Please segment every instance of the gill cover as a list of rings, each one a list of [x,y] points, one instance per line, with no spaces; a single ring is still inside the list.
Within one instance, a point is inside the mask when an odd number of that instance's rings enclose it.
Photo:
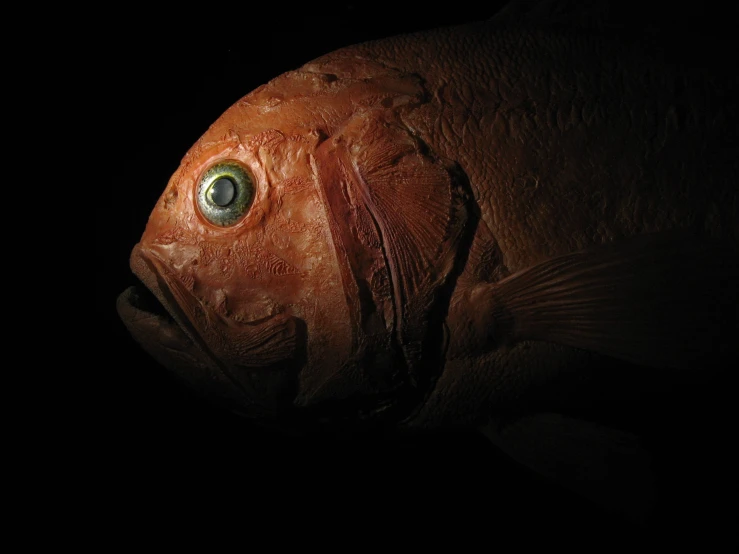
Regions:
[[[350,309],[357,358],[384,362],[375,366],[404,364],[412,386],[420,385],[442,367],[446,340],[443,321],[454,282],[466,258],[460,245],[464,244],[472,230],[467,182],[454,165],[438,157],[403,125],[395,110],[381,106],[355,112],[339,131],[317,149],[316,164],[338,254],[343,266],[342,276]]]

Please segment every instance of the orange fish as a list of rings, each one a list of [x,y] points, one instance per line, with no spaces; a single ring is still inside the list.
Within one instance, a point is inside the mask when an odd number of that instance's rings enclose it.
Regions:
[[[453,425],[478,425],[511,456],[557,478],[532,445],[545,433],[567,435],[574,426],[584,435],[618,444],[625,436],[557,416],[531,416],[504,424],[493,416],[527,389],[603,358],[670,371],[713,368],[717,352],[736,360],[738,178],[737,107],[724,101],[739,92],[737,76],[664,59],[657,35],[622,35],[598,23],[564,19],[552,26],[505,11],[489,22],[385,39],[337,50],[280,76],[243,97],[225,112],[186,154],[153,211],[143,235],[131,254],[131,268],[167,311],[156,311],[143,292],[131,287],[119,297],[118,312],[134,337],[151,355],[199,390],[220,398],[236,412],[260,418],[333,419],[346,424],[388,424],[402,428],[432,428]]]

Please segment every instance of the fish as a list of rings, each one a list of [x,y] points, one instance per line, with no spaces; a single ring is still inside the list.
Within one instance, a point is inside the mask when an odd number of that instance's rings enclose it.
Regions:
[[[521,460],[526,457],[502,437],[526,436],[530,429],[570,428],[575,422],[548,415],[504,425],[490,415],[530,387],[603,356],[679,372],[706,364],[718,345],[728,345],[736,313],[736,142],[725,144],[736,121],[735,108],[713,105],[701,71],[669,68],[640,41],[624,42],[585,27],[573,37],[560,29],[510,30],[504,18],[480,24],[379,41],[339,50],[279,77],[240,100],[217,121],[186,155],[164,192],[131,259],[131,268],[169,313],[156,313],[142,292],[131,288],[120,296],[117,309],[133,336],[157,359],[195,387],[222,398],[234,411],[259,418],[289,413],[292,420],[338,419],[350,424],[382,422],[405,428],[478,425]],[[710,84],[712,94],[729,97],[735,82]]]

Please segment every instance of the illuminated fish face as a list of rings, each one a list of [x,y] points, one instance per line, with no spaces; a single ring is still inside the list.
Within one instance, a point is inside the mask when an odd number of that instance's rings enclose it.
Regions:
[[[316,141],[304,135],[287,136],[274,128],[241,141],[236,130],[223,140],[209,141],[207,135],[183,161],[152,213],[144,235],[130,257],[132,269],[167,308],[186,336],[170,325],[174,344],[139,337],[153,355],[182,374],[182,353],[186,351],[197,367],[185,372],[199,386],[206,384],[252,410],[273,412],[280,398],[292,400],[298,389],[298,372],[303,368],[306,380],[320,372],[333,372],[347,359],[350,340],[342,285],[331,235],[309,158]],[[125,318],[135,335],[142,333],[134,317]],[[320,366],[308,363],[320,360]]]
[[[188,152],[153,211],[143,237],[130,256],[133,271],[166,308],[172,318],[151,314],[143,296],[131,288],[119,298],[119,312],[133,335],[155,358],[196,386],[229,400],[233,408],[252,414],[275,414],[283,407],[315,404],[323,400],[359,398],[373,410],[386,405],[391,394],[423,380],[418,371],[424,342],[440,340],[441,324],[432,338],[426,330],[435,295],[454,265],[457,240],[464,226],[459,191],[446,168],[424,154],[416,139],[392,121],[399,107],[416,102],[423,95],[415,78],[387,74],[388,70],[367,64],[350,64],[360,75],[306,70],[285,74],[243,98],[228,110]],[[419,214],[428,219],[419,224],[412,219]]]
[[[313,125],[294,128],[294,101],[284,110],[274,94],[261,103],[251,95],[227,111],[186,155],[151,214],[147,228],[131,256],[131,268],[160,301],[175,320],[147,313],[140,295],[131,290],[119,300],[119,310],[130,331],[154,357],[197,387],[231,400],[231,405],[247,413],[270,414],[294,400],[298,391],[315,391],[347,362],[351,346],[351,331],[337,258],[312,159],[321,134]]]

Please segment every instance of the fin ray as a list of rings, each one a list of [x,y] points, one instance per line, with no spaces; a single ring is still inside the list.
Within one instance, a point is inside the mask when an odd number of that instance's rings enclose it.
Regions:
[[[548,260],[512,275],[491,287],[494,330],[508,330],[508,340],[542,340],[559,343],[606,354],[635,363],[660,367],[688,368],[712,356],[717,349],[737,348],[732,336],[736,332],[739,267],[736,247],[724,242],[700,239],[681,233],[662,233],[641,236]]]

